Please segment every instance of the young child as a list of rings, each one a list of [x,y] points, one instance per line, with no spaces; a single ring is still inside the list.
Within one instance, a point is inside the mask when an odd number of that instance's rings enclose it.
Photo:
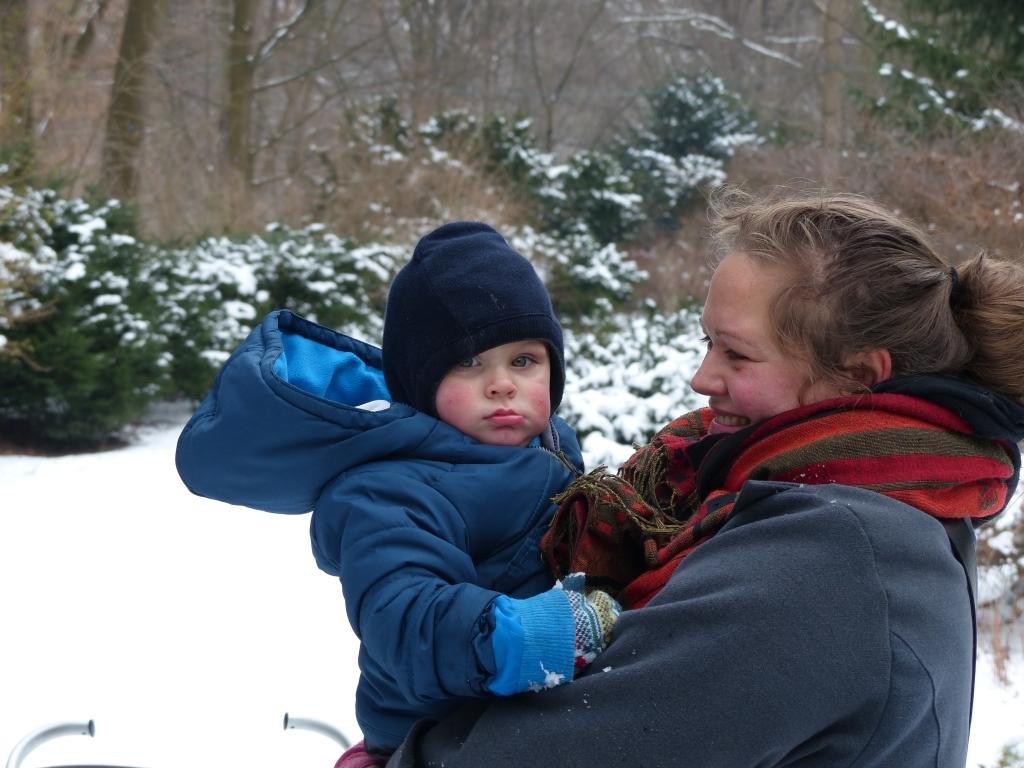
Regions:
[[[272,313],[221,368],[211,393],[186,426],[178,443],[177,466],[183,480],[193,493],[269,511],[295,513],[314,508],[310,533],[318,567],[341,579],[349,621],[361,641],[356,711],[369,755],[384,761],[419,718],[443,718],[470,697],[511,694],[567,682],[605,647],[619,607],[606,596],[557,588],[537,546],[554,513],[553,500],[584,467],[573,431],[553,413],[563,394],[564,370],[563,336],[544,287],[530,264],[486,224],[461,222],[445,225],[424,237],[390,287],[382,351],[286,312]],[[344,765],[363,765],[358,744]]]

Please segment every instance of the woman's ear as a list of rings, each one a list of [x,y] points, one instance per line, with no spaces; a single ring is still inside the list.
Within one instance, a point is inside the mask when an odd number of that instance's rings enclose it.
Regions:
[[[891,355],[887,349],[881,349],[855,354],[851,360],[849,367],[855,372],[855,376],[864,384],[871,387],[892,377],[892,364]]]

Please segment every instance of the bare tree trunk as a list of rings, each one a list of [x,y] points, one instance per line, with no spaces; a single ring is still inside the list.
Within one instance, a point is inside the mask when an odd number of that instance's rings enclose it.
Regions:
[[[844,0],[827,0],[824,22],[824,72],[822,86],[822,122],[821,145],[827,156],[827,168],[832,173],[836,172],[837,165],[835,156],[842,141],[842,100],[843,92],[842,45]]]
[[[96,26],[101,21],[110,0],[99,0],[87,20],[75,42],[71,58],[72,68],[76,70],[91,48],[96,39]]]
[[[250,145],[252,102],[255,68],[253,45],[256,0],[233,0],[233,13],[227,65],[227,75],[229,96],[227,110],[227,156],[230,166],[236,169],[246,187],[251,183],[253,171],[252,154]]]
[[[146,97],[145,89],[150,63],[150,51],[162,18],[165,0],[129,0],[113,82],[104,143],[101,175],[103,187],[107,193],[120,199],[130,199],[134,197],[137,185],[139,155],[143,140]]]
[[[545,115],[544,148],[546,152],[552,152],[554,148],[554,114],[555,108],[576,68],[582,51],[590,42],[590,32],[607,5],[608,0],[597,0],[593,4],[593,11],[579,27],[577,35],[571,46],[571,52],[556,83],[548,88],[542,74],[541,59],[537,48],[536,37],[538,30],[542,30],[542,19],[549,11],[542,5],[539,14],[537,9],[538,3],[532,1],[529,6],[528,27],[530,57],[534,79]]]
[[[420,123],[425,114],[434,110],[432,106],[436,101],[436,87],[439,39],[440,5],[428,0],[413,0],[403,8],[403,15],[408,25],[408,33],[412,75],[410,104],[413,125]]]
[[[30,138],[32,127],[31,92],[31,68],[27,18],[28,0],[0,0],[0,141],[18,141]]]

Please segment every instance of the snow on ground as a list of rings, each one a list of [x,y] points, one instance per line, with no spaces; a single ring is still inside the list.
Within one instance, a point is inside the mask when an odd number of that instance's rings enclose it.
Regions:
[[[1017,746],[1019,752],[1024,753],[1024,654],[1018,644],[1008,670],[1009,686],[1004,686],[998,682],[994,671],[992,655],[983,649],[978,658],[974,709],[967,765],[974,768],[980,765],[993,768],[998,764],[1001,750],[1006,745]]]
[[[282,730],[283,714],[324,719],[358,739],[353,707],[358,644],[346,621],[340,583],[317,570],[310,552],[307,516],[272,515],[192,497],[177,477],[172,457],[179,426],[143,430],[138,444],[122,451],[60,458],[0,457],[0,610],[5,638],[0,666],[0,760],[30,731],[53,720],[96,720],[96,737],[65,737],[38,748],[24,763],[25,768],[84,763],[162,768],[332,766],[342,750],[318,733]]]
[[[283,714],[327,720],[355,739],[359,736],[353,713],[357,643],[347,624],[339,583],[316,570],[308,547],[308,516],[275,516],[191,496],[178,480],[172,459],[179,425],[143,428],[137,443],[122,451],[60,458],[0,457],[0,609],[5,637],[0,665],[0,760],[29,731],[56,720],[96,720],[96,738],[66,737],[40,747],[24,763],[25,768],[86,763],[164,768],[245,765],[251,768],[330,768],[341,749],[315,733],[282,730]],[[968,764],[994,766],[1003,744],[1024,742],[1024,658],[1014,658],[1009,688],[996,684],[990,657],[983,655],[979,664],[973,735]]]

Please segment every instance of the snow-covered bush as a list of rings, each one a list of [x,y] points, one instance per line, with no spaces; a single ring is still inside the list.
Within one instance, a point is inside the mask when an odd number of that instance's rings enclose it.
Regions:
[[[567,331],[565,339],[566,369],[565,394],[559,412],[577,431],[588,468],[604,464],[615,468],[632,453],[631,444],[648,442],[655,432],[674,418],[704,404],[707,400],[690,390],[689,381],[704,356],[697,311],[688,308],[666,317],[648,306],[646,312],[635,314],[611,314],[580,329]]]
[[[553,155],[539,151],[529,118],[511,122],[499,115],[480,126],[478,155],[483,158],[483,167],[510,185],[520,196],[536,205],[537,218],[547,232],[559,234],[585,230],[603,245],[631,240],[645,218],[672,230],[684,206],[700,186],[714,186],[724,182],[723,160],[731,156],[738,145],[759,141],[756,122],[737,94],[727,91],[721,79],[702,71],[693,77],[679,76],[663,88],[647,95],[649,111],[627,136],[617,137],[606,151],[590,150],[572,154],[564,164],[557,164]],[[433,121],[425,132],[434,141],[447,134],[440,121]],[[469,123],[457,121],[451,135],[464,135]]]
[[[480,126],[478,155],[481,159],[484,171],[493,174],[511,186],[513,190],[524,196],[535,195],[541,199],[547,198],[560,199],[559,189],[550,185],[555,156],[539,150],[536,145],[536,138],[532,131],[532,118],[522,118],[510,123],[503,115],[494,115]]]
[[[629,177],[614,157],[598,151],[586,151],[575,154],[566,165],[556,169],[553,175],[559,194],[553,201],[547,216],[554,231],[564,233],[586,230],[602,245],[627,241],[632,239],[644,218],[641,206],[643,199],[636,193]]]
[[[143,244],[130,234],[130,218],[115,200],[95,207],[80,200],[64,201],[48,190],[19,193],[0,187],[0,269],[6,277],[18,276],[21,284],[3,295],[3,314],[9,317],[4,333],[8,341],[26,354],[0,356],[0,424],[6,430],[24,430],[37,437],[85,442],[102,440],[123,424],[138,416],[147,402],[163,390],[163,338],[150,322],[157,312],[157,299],[149,278],[157,250]],[[36,323],[10,322],[34,314]]]
[[[735,147],[758,140],[756,123],[751,113],[743,104],[739,96],[729,91],[721,79],[702,70],[695,77],[679,76],[663,88],[648,95],[650,113],[635,138],[634,146],[656,151],[674,158],[701,155],[721,159],[732,156]]]
[[[998,646],[1001,638],[994,636],[1006,630],[1011,637],[1024,626],[1024,511],[1020,492],[1002,516],[979,532],[978,560],[979,568],[979,587],[978,602],[987,619],[983,624]]]
[[[239,240],[210,238],[190,248],[164,249],[142,243],[130,233],[131,217],[115,200],[97,206],[78,200],[65,201],[49,190],[18,193],[0,187],[0,346],[10,351],[0,356],[0,429],[21,431],[34,438],[99,443],[140,415],[146,404],[156,398],[177,395],[200,398],[208,391],[217,368],[264,314],[285,307],[349,334],[380,341],[386,286],[411,249],[392,245],[363,245],[325,233],[317,224],[297,231],[272,224],[264,235]]]
[[[874,118],[903,128],[919,139],[922,135],[987,131],[1024,133],[1024,124],[997,107],[998,102],[1013,107],[1024,65],[1020,47],[1024,41],[1024,27],[1005,20],[982,5],[968,12],[970,3],[962,3],[959,11],[950,13],[950,6],[942,9],[925,2],[903,6],[903,21],[888,14],[892,7],[885,9],[863,0],[867,37],[877,51],[880,92],[853,89],[853,94],[862,109]]]
[[[411,148],[410,138],[411,128],[398,109],[398,99],[392,96],[379,99],[374,110],[366,110],[352,116],[352,122],[357,134],[380,154],[386,156],[395,151],[406,154]]]
[[[203,396],[210,386],[211,375],[262,318],[272,310],[286,308],[315,321],[357,337],[379,342],[383,324],[384,294],[394,273],[411,251],[400,246],[376,244],[365,245],[327,233],[317,224],[298,230],[274,224],[261,236],[254,235],[244,239],[209,238],[192,247],[166,252],[156,276],[161,293],[159,327],[167,339],[168,362],[178,391],[194,399]]]
[[[570,323],[596,312],[598,300],[607,300],[619,306],[631,297],[633,286],[646,277],[619,247],[633,240],[647,219],[670,231],[699,186],[716,186],[724,181],[723,161],[740,144],[758,140],[755,123],[737,95],[728,92],[721,80],[701,71],[695,78],[681,77],[648,96],[649,114],[626,138],[619,137],[608,151],[590,150],[576,152],[559,164],[554,155],[539,150],[530,118],[511,120],[499,114],[482,121],[459,111],[440,113],[418,127],[419,147],[411,143],[413,133],[396,112],[394,101],[383,102],[353,124],[360,126],[361,140],[385,162],[404,162],[415,156],[418,163],[456,163],[463,172],[470,166],[498,182],[533,213],[529,230],[546,239],[539,248],[525,248],[541,254],[536,263],[543,272],[560,316]]]
[[[37,301],[32,299],[32,287],[36,283],[32,261],[28,255],[9,244],[0,241],[0,356],[5,356],[31,366],[36,365],[30,354],[31,344],[9,340],[8,335],[13,327],[40,321],[49,314],[49,310]]]
[[[635,285],[649,278],[627,254],[612,243],[601,246],[586,229],[557,236],[537,231],[530,227],[522,227],[505,233],[512,247],[531,261],[546,285],[556,313],[564,325],[572,326],[581,318],[598,311],[603,313],[605,304],[621,302],[629,298]]]
[[[694,192],[701,186],[717,186],[724,182],[723,160],[731,156],[737,146],[759,141],[756,122],[738,96],[726,89],[721,79],[704,71],[694,77],[680,76],[663,88],[648,95],[649,111],[640,125],[633,128],[629,136],[616,138],[614,151],[635,192],[642,201],[643,215],[663,229],[673,230],[684,206],[693,199]]]

